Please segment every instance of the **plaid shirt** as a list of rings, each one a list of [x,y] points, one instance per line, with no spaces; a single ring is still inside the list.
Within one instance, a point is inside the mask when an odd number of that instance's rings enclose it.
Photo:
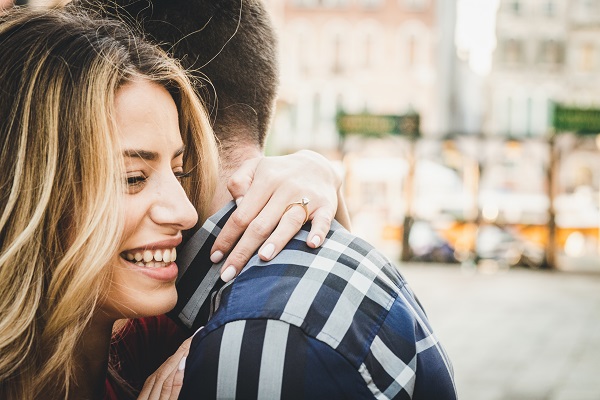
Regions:
[[[305,226],[274,260],[263,262],[255,255],[236,279],[225,285],[219,278],[220,265],[212,265],[209,260],[209,252],[216,236],[235,208],[232,202],[206,222],[178,255],[180,278],[178,283],[179,303],[170,315],[192,330],[206,324],[194,337],[187,360],[183,388],[179,399],[215,398],[308,399],[371,398],[384,399],[457,399],[451,363],[433,332],[422,308],[396,268],[369,244],[351,234],[335,222],[321,248],[312,249],[305,245],[310,226]]]

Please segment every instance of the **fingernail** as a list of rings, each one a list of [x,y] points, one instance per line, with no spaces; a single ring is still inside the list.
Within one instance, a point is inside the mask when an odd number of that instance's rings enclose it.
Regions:
[[[235,200],[237,206],[239,207],[240,204],[243,199],[243,196],[241,196],[236,199]]]
[[[321,241],[319,236],[315,235],[311,240],[311,242],[315,245],[313,246],[318,247],[320,245]]]
[[[270,260],[273,255],[275,248],[274,244],[270,243],[266,245],[260,250],[260,255],[265,258]]]
[[[184,355],[180,361],[179,366],[178,364],[178,369],[179,371],[183,371],[185,368],[186,358]]]
[[[214,264],[218,263],[222,260],[223,256],[223,253],[220,251],[215,251],[212,255],[211,253],[210,259]]]
[[[236,274],[236,270],[233,266],[229,266],[222,272],[221,277],[222,280],[227,283],[228,282],[234,278]]]

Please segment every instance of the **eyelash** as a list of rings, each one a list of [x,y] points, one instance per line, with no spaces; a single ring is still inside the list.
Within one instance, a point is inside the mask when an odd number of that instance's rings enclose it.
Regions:
[[[186,171],[188,172],[183,172],[175,173],[176,178],[180,180],[183,179],[191,177],[192,173],[192,171]]]
[[[141,175],[139,175],[135,176],[127,177],[126,180],[128,186],[133,187],[138,186],[145,182],[147,178],[145,176]]]
[[[135,176],[127,177],[126,180],[128,186],[131,187],[136,187],[141,185],[146,182],[148,178],[144,175],[137,175]],[[191,170],[187,172],[180,172],[174,173],[175,177],[179,180],[181,180],[190,177],[192,174]]]

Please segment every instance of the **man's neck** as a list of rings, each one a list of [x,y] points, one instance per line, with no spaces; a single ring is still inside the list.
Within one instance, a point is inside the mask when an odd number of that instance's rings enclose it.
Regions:
[[[261,149],[257,145],[240,143],[236,148],[230,147],[220,153],[221,163],[217,187],[210,206],[210,216],[220,210],[223,206],[233,199],[227,188],[227,184],[230,178],[244,162],[250,159],[263,156]]]

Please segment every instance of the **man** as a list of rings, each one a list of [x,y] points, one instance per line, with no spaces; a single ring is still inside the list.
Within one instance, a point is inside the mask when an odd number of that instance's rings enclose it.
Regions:
[[[287,398],[327,399],[342,398],[455,399],[456,395],[450,362],[434,334],[420,305],[395,267],[371,246],[334,223],[325,238],[317,236],[312,249],[306,245],[311,225],[306,225],[278,255],[271,259],[273,249],[265,247],[247,262],[243,272],[234,280],[224,285],[219,276],[223,262],[213,251],[214,238],[230,219],[236,205],[229,201],[225,185],[233,166],[261,153],[272,112],[277,83],[274,33],[262,4],[255,0],[215,0],[157,1],[150,8],[144,1],[128,3],[126,12],[141,21],[144,31],[157,41],[165,44],[185,66],[200,70],[214,84],[216,95],[202,86],[201,95],[211,108],[215,132],[221,141],[226,164],[222,173],[223,182],[213,202],[214,214],[186,244],[178,258],[181,276],[178,283],[179,301],[171,316],[193,331],[204,325],[195,335],[186,361],[184,384],[180,398]],[[291,204],[286,213],[309,217],[313,205],[303,198]]]

